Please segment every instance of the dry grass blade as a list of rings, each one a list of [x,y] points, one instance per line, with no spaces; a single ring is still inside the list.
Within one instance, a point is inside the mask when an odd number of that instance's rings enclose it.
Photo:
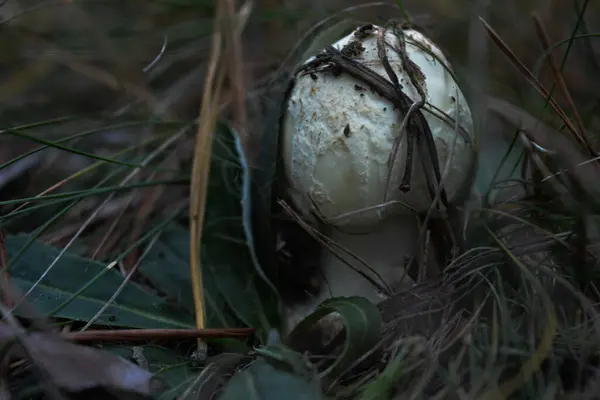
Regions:
[[[225,77],[223,59],[221,52],[223,36],[229,41],[228,49],[231,53],[229,63],[241,60],[239,40],[239,36],[247,20],[250,8],[249,3],[245,4],[237,16],[233,4],[226,4],[218,2],[216,20],[222,24],[213,32],[212,50],[201,104],[198,130],[196,136],[190,193],[190,268],[197,328],[203,329],[205,325],[205,311],[204,294],[201,267],[200,248],[206,203],[213,137]],[[241,109],[235,109],[238,113],[238,126],[244,130],[245,114],[243,103],[244,96],[242,87],[241,72],[235,67],[230,73],[241,74],[232,77],[236,99],[241,99],[242,103]],[[225,21],[230,21],[233,26],[229,26]]]
[[[190,271],[197,329],[205,328],[205,311],[203,283],[200,260],[200,248],[207,194],[213,136],[217,115],[217,108],[224,77],[221,69],[217,70],[220,63],[222,39],[220,31],[216,31],[213,35],[212,48],[208,72],[205,84],[200,111],[198,130],[197,130],[190,190]],[[218,12],[220,16],[223,12],[223,8],[219,2]]]
[[[596,156],[590,144],[583,134],[577,130],[564,111],[556,102],[548,91],[544,87],[541,83],[533,74],[518,58],[507,45],[486,21],[480,18],[480,20],[490,37],[500,50],[511,63],[534,87],[539,93],[543,95],[545,99],[548,99],[549,103],[553,109],[561,119],[572,134],[580,143],[584,145],[591,155]]]

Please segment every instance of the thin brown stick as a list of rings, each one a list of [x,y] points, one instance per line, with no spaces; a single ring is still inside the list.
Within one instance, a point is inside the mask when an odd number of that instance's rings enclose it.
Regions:
[[[78,342],[109,341],[144,341],[160,339],[180,339],[213,338],[238,338],[247,337],[251,335],[255,332],[255,328],[229,328],[225,329],[139,329],[117,330],[89,330],[82,332],[64,332],[59,335],[66,340]]]

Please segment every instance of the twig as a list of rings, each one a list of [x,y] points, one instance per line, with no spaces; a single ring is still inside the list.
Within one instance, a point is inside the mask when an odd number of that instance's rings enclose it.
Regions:
[[[144,341],[160,339],[184,339],[207,338],[238,338],[247,337],[251,335],[255,332],[254,328],[230,328],[226,329],[143,329],[121,330],[89,330],[82,332],[64,332],[59,335],[66,340],[78,342],[109,341]]]

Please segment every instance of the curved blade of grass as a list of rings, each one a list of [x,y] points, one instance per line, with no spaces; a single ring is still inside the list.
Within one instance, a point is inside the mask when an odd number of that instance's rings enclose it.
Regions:
[[[364,297],[349,297],[331,298],[320,304],[317,310],[300,322],[289,335],[289,341],[293,343],[310,331],[319,320],[332,313],[338,313],[343,321],[345,329],[345,340],[343,350],[334,363],[321,373],[321,376],[334,376],[344,370],[347,366],[371,347],[378,343],[381,338],[383,322],[381,315],[377,307]]]

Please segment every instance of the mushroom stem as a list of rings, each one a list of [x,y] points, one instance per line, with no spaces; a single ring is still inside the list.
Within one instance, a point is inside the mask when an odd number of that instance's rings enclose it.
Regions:
[[[288,311],[287,320],[287,327],[291,330],[304,318],[312,313],[320,303],[329,298],[336,297],[361,296],[376,304],[388,298],[388,294],[384,293],[376,286],[357,271],[361,271],[382,287],[391,288],[396,291],[411,287],[415,282],[405,273],[405,260],[414,255],[418,238],[418,228],[416,218],[410,215],[396,215],[390,216],[376,224],[368,233],[355,234],[333,229],[329,237],[343,248],[334,250],[344,259],[340,259],[328,250],[324,250],[321,263],[322,276],[325,283],[319,295],[313,298],[308,304],[296,305]],[[343,250],[344,248],[353,254],[356,258]]]
[[[405,272],[405,261],[414,254],[418,229],[415,217],[408,215],[395,215],[381,221],[366,233],[360,234],[347,233],[336,229],[332,230],[331,239],[365,262],[368,267],[343,250],[336,251],[344,258],[344,262],[329,251],[325,251],[323,255],[322,268],[324,278],[330,287],[324,289],[327,295],[333,297],[360,295],[375,303],[382,301],[389,296],[381,292],[381,287],[386,288],[390,289],[404,283],[411,286],[414,282]],[[376,287],[356,270],[368,276],[380,286]]]

